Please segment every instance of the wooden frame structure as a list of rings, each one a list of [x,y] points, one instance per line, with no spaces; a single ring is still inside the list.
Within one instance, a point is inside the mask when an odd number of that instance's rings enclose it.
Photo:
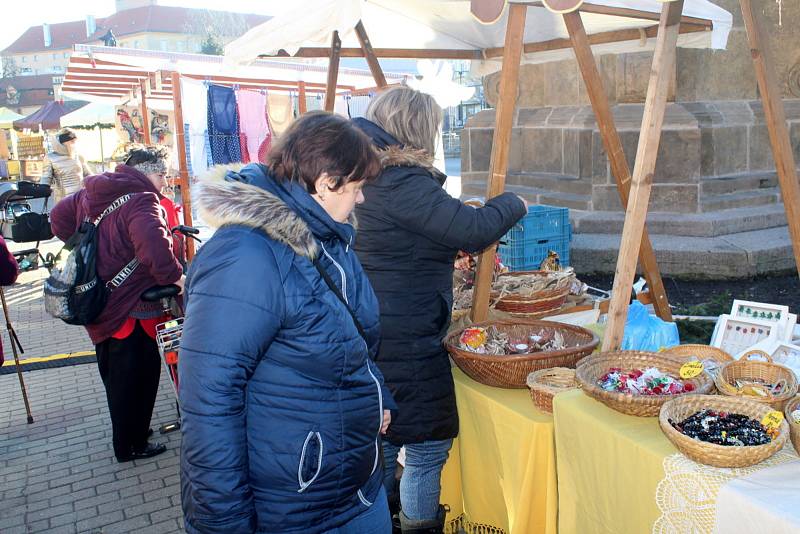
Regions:
[[[490,162],[486,197],[490,198],[503,192],[509,159],[509,149],[522,54],[571,48],[574,52],[585,84],[600,133],[626,214],[608,316],[609,321],[602,348],[606,350],[618,349],[621,344],[637,263],[641,263],[650,291],[649,298],[659,316],[670,322],[672,318],[664,286],[645,224],[671,78],[675,66],[677,42],[680,34],[712,30],[712,23],[707,20],[682,15],[684,0],[663,0],[661,14],[627,8],[606,6],[578,0],[569,12],[561,13],[570,38],[534,43],[523,43],[527,7],[548,7],[540,1],[510,3],[504,46],[480,51],[473,50],[401,49],[372,48],[360,20],[355,29],[362,48],[342,48],[336,32],[333,36],[334,49],[301,47],[292,57],[330,57],[329,69],[338,67],[339,57],[366,57],[378,87],[383,87],[377,58],[485,59],[502,57],[503,63]],[[642,38],[655,38],[656,42],[638,147],[633,172],[628,166],[607,96],[591,49],[592,45]],[[759,14],[752,6],[752,0],[740,0],[778,174],[797,266],[800,273],[800,188],[782,102]],[[488,314],[489,296],[496,246],[490,247],[480,255],[471,316],[474,321],[484,321]],[[588,13],[655,21],[655,25],[641,29],[611,31],[587,35],[580,13]],[[291,57],[283,49],[271,57]]]

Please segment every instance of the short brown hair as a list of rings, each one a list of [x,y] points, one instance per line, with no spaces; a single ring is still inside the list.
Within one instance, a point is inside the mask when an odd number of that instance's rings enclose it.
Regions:
[[[293,122],[269,152],[265,164],[277,179],[302,183],[309,193],[316,193],[315,182],[324,172],[334,181],[334,190],[349,182],[375,179],[381,171],[381,164],[369,138],[347,119],[325,111],[313,111],[304,114]]]

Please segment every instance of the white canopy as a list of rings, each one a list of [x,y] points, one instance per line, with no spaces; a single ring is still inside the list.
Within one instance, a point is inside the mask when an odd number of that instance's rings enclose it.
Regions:
[[[114,126],[116,118],[114,105],[109,104],[92,102],[70,113],[63,115],[60,119],[61,127],[74,126],[83,127],[78,133],[78,140],[79,152],[90,162],[101,162],[109,157],[119,142],[119,138]]]
[[[243,64],[263,55],[277,55],[282,50],[293,56],[301,49],[330,47],[332,31],[338,30],[343,49],[360,47],[353,27],[361,20],[378,57],[409,57],[387,49],[400,49],[473,52],[457,56],[464,59],[500,58],[500,51],[483,51],[503,46],[508,10],[507,6],[497,22],[483,24],[470,13],[470,0],[298,0],[292,9],[254,28],[225,47],[225,55],[229,62]],[[589,0],[580,8],[587,33],[611,42],[599,43],[592,47],[596,54],[632,52],[653,49],[656,35],[652,29],[657,23],[663,4],[662,0]],[[706,0],[685,0],[683,11],[685,26],[694,30],[681,34],[678,46],[704,48],[725,48],[732,23],[732,14]],[[561,16],[542,6],[529,7],[524,37],[525,44],[550,43],[558,39],[569,39]],[[566,44],[561,48],[544,50],[529,46],[522,62],[537,63],[572,57],[572,52]],[[484,65],[484,72],[500,69],[500,61],[491,61],[492,65]]]

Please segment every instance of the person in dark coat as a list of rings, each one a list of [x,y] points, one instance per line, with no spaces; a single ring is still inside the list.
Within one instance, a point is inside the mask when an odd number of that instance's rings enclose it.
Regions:
[[[190,265],[186,287],[187,308],[179,358],[180,400],[183,414],[181,468],[183,510],[187,533],[389,533],[391,526],[382,478],[380,444],[395,405],[373,360],[380,339],[377,299],[352,248],[355,232],[350,215],[355,205],[363,200],[361,187],[380,172],[380,165],[368,138],[345,119],[326,112],[308,112],[296,120],[269,154],[267,165],[254,164],[202,179],[194,195],[201,219],[217,229]]]
[[[365,119],[355,119],[355,123],[371,137],[381,156],[383,171],[377,180],[364,187],[365,202],[357,207],[359,233],[355,248],[380,302],[381,344],[376,360],[398,405],[398,415],[393,421],[384,444],[385,482],[392,504],[396,459],[400,446],[406,446],[406,462],[399,489],[402,511],[399,517],[403,532],[442,532],[445,513],[439,503],[440,475],[453,439],[459,431],[453,382],[448,355],[442,343],[450,323],[454,261],[459,251],[477,252],[494,243],[528,212],[526,202],[514,194],[506,193],[489,200],[483,208],[473,208],[448,195],[442,187],[446,176],[433,167],[433,155],[443,112],[431,97],[408,87],[397,87],[378,95],[370,104]]]
[[[4,239],[0,235],[0,286],[7,286],[13,284],[17,279],[19,272],[19,268],[17,262],[8,247]],[[4,362],[4,355],[2,349],[2,339],[0,339],[0,366],[2,366]]]
[[[158,147],[138,147],[130,152],[125,164],[117,165],[114,171],[88,177],[83,189],[64,198],[50,212],[52,231],[64,242],[76,232],[84,220],[96,218],[117,199],[131,193],[130,199],[106,216],[98,225],[97,272],[101,280],[110,281],[136,258],[139,263],[125,280],[110,292],[105,308],[93,322],[85,327],[95,347],[99,369],[106,391],[112,425],[114,454],[119,462],[154,456],[167,450],[164,444],[149,442],[150,424],[161,372],[161,362],[155,338],[155,325],[165,319],[159,303],[143,302],[140,297],[145,290],[157,285],[182,284],[182,269],[173,252],[171,236],[160,201],[160,191],[167,171],[168,151]]]

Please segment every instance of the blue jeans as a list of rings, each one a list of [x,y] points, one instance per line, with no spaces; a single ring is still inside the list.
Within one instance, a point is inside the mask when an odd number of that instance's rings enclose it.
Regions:
[[[438,511],[441,488],[441,472],[449,455],[449,451],[452,445],[452,439],[438,441],[429,441],[405,445],[406,460],[402,477],[400,483],[400,499],[403,512],[410,520],[436,520]],[[383,444],[384,458],[384,485],[388,492],[394,492],[397,458],[400,448],[384,440]]]
[[[391,519],[388,507],[385,489],[381,488],[375,500],[371,506],[367,508],[362,504],[358,505],[365,508],[364,511],[344,525],[327,531],[323,534],[391,534],[392,530]]]

